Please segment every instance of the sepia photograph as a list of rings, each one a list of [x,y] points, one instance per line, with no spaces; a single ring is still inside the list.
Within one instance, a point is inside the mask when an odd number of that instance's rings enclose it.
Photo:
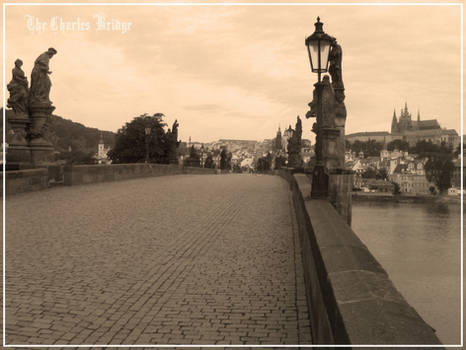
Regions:
[[[463,346],[463,199],[464,192],[463,95],[463,2],[266,2],[256,1],[66,2],[2,1],[2,196],[2,347],[34,348],[279,347],[459,348]]]

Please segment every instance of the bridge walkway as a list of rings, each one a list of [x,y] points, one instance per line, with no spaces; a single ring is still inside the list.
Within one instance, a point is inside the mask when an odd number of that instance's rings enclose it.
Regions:
[[[299,246],[288,184],[278,176],[253,175],[177,175],[59,188],[13,196],[6,200],[6,344],[303,344],[311,341]]]

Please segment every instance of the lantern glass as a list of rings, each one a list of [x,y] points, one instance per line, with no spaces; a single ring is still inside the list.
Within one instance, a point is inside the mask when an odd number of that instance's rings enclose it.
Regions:
[[[328,61],[330,49],[330,41],[323,39],[315,40],[309,41],[307,45],[309,57],[311,65],[312,72],[317,73],[323,73],[327,72],[328,68]],[[320,55],[320,61],[319,58],[319,53]]]

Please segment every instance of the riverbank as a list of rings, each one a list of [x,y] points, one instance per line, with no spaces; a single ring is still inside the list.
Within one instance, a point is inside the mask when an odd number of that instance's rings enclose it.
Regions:
[[[352,192],[352,201],[368,201],[385,202],[408,203],[421,203],[432,202],[445,203],[460,204],[461,200],[461,196],[435,195],[394,195],[387,193],[370,193]]]

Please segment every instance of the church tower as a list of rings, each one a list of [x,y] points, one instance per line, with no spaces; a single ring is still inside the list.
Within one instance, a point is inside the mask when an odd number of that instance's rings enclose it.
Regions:
[[[398,123],[396,115],[395,108],[394,111],[392,120],[391,129],[391,133],[397,133],[398,131]]]
[[[420,121],[420,112],[418,108],[417,119],[418,124]]]
[[[102,131],[100,134],[100,137],[98,145],[98,157],[100,158],[106,155],[104,153],[105,151],[105,145]]]

